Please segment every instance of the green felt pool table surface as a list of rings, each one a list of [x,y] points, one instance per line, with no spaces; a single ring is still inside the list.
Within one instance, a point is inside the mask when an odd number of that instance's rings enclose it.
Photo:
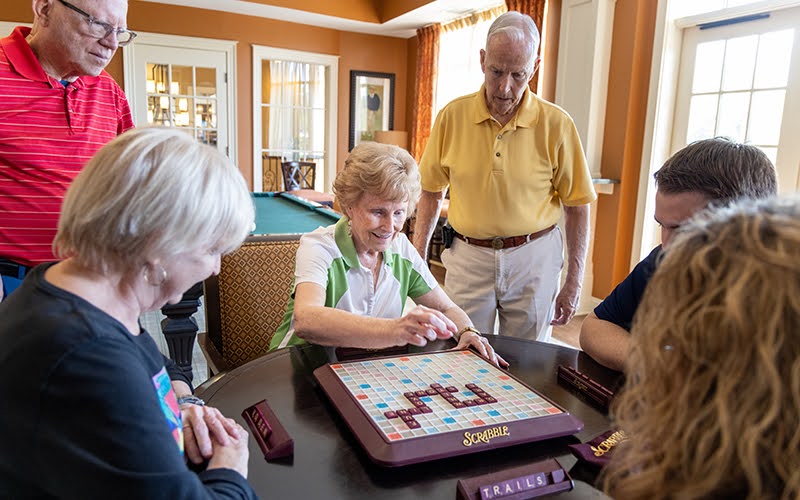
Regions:
[[[334,224],[340,219],[341,215],[327,208],[311,202],[306,201],[287,193],[279,193],[265,192],[263,193],[252,193],[255,207],[255,217],[256,227],[252,234],[287,234],[308,233],[318,228]]]

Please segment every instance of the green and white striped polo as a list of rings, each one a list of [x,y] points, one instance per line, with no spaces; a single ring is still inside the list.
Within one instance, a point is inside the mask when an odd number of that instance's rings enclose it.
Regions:
[[[373,288],[373,272],[361,266],[349,230],[349,219],[344,217],[334,225],[318,229],[303,236],[298,249],[295,270],[295,285],[306,282],[316,283],[326,289],[325,307],[332,307],[359,315],[380,318],[400,318],[407,298],[416,298],[434,289],[438,284],[428,268],[404,233],[398,234],[383,255],[383,262],[377,284]],[[293,334],[294,289],[283,320],[271,341],[270,349],[302,344],[306,342]]]

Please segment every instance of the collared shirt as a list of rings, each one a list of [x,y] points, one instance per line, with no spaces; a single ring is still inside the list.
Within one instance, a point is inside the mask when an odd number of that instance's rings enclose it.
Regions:
[[[61,205],[68,186],[96,151],[115,137],[133,126],[130,108],[124,93],[105,70],[98,77],[82,76],[66,85],[47,75],[25,39],[31,28],[17,27],[11,35],[0,40],[0,256],[28,266],[56,259],[50,248],[56,232]]]
[[[399,233],[385,252],[376,285],[372,271],[360,265],[353,240],[349,232],[349,219],[344,217],[336,224],[316,230],[301,237],[296,260],[295,285],[308,282],[317,284],[326,289],[325,306],[347,311],[362,316],[393,319],[401,317],[407,298],[415,298],[425,294],[437,287],[437,282],[405,234]],[[270,342],[270,349],[306,343],[294,334],[293,325],[294,292],[293,292],[283,321]]]
[[[479,92],[455,99],[439,113],[420,164],[423,190],[437,193],[450,186],[449,220],[454,229],[465,236],[476,238],[506,237],[533,233],[555,224],[561,217],[561,205],[576,206],[590,203],[596,196],[576,127],[566,112],[557,106],[539,98],[527,89],[516,115],[503,128],[491,115],[487,107],[482,86]]]

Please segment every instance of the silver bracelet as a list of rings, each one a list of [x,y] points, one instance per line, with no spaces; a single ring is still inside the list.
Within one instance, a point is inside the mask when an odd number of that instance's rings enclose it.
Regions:
[[[205,406],[205,402],[200,398],[193,395],[189,395],[187,396],[183,396],[176,398],[179,405],[187,404],[191,404],[201,406]]]

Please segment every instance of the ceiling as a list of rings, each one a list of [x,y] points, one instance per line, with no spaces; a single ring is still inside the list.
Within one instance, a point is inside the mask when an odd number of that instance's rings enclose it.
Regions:
[[[253,1],[235,0],[140,0],[150,2],[183,6],[289,21],[304,24],[346,31],[402,38],[409,38],[415,36],[416,29],[434,23],[447,22],[469,14],[503,4],[503,0],[443,0],[407,2],[409,4],[419,6],[384,22],[370,22],[344,17],[351,14],[343,13],[341,17],[333,13],[338,2],[324,3],[329,13],[319,13],[320,9],[310,6],[318,2],[288,2],[293,5],[304,4],[309,7],[292,8],[271,4],[286,3],[279,0],[257,0]],[[377,9],[385,0],[366,3],[373,9]],[[380,19],[379,13],[375,13],[374,19]]]

